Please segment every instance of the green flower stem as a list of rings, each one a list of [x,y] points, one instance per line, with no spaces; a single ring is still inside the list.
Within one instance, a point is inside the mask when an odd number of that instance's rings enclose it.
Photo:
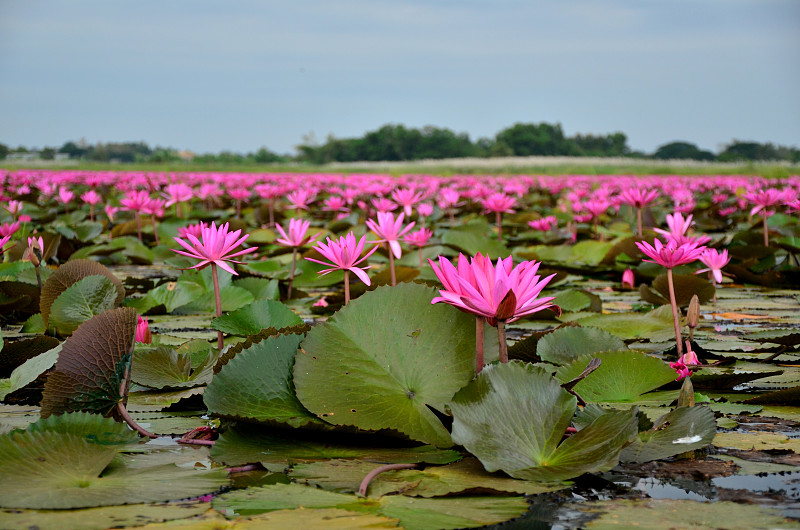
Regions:
[[[769,235],[767,223],[767,217],[764,213],[762,216],[763,224],[763,231],[764,245],[765,247],[769,247]]]
[[[683,350],[681,341],[680,320],[675,294],[673,277],[672,268],[667,268],[668,290],[669,288],[670,300],[672,310],[676,340],[676,345],[677,353],[679,357],[683,355]]]
[[[220,289],[219,285],[218,272],[216,263],[211,263],[212,271],[212,279],[215,298],[216,316],[218,317],[222,316],[221,304]],[[222,331],[218,331],[218,348],[221,352],[224,346],[224,339]]]

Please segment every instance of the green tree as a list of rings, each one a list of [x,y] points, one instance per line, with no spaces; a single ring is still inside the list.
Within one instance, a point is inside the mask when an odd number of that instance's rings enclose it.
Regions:
[[[512,126],[501,131],[496,136],[497,143],[504,143],[509,146],[515,156],[549,156],[573,154],[563,132],[561,125],[544,123],[537,124],[529,123],[517,123]]]
[[[676,141],[659,146],[653,155],[653,158],[660,159],[683,159],[713,161],[715,158],[714,154],[709,151],[702,150],[695,144],[683,141]]]
[[[0,160],[5,159],[7,155],[9,152],[9,148],[7,145],[0,143]]]

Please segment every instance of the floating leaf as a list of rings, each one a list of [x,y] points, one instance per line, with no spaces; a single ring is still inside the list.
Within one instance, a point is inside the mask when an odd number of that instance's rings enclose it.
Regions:
[[[480,460],[488,472],[502,470],[513,477],[541,481],[561,481],[587,473],[609,470],[617,465],[620,451],[637,434],[637,416],[629,412],[610,412],[599,417],[576,434],[562,441],[577,407],[576,398],[565,391],[555,379],[540,368],[514,361],[507,364],[491,365],[483,370],[473,382],[457,393],[450,405],[454,419],[452,434],[453,441],[463,446]]]
[[[779,344],[791,347],[800,345],[800,332],[793,328],[787,329],[775,329],[752,332],[748,333],[741,337],[743,340],[765,343],[770,343]]]
[[[396,470],[382,473],[373,479],[367,491],[368,497],[378,497],[391,493],[400,493],[407,496],[434,497],[470,492],[495,492],[499,494],[515,493],[533,495],[563,489],[566,485],[536,483],[509,478],[499,474],[487,473],[477,459],[467,458],[455,463],[442,466],[428,466],[423,469]],[[342,493],[354,493],[358,491],[362,480],[369,472],[376,468],[377,464],[360,460],[330,460],[321,462],[294,465],[291,471],[292,480]]]
[[[60,335],[69,335],[82,323],[94,316],[114,307],[117,299],[118,293],[115,285],[106,277],[102,275],[92,275],[81,279],[70,286],[59,295],[50,307],[49,325]]]
[[[333,459],[358,459],[375,463],[420,463],[443,464],[452,462],[461,458],[459,451],[439,449],[429,445],[414,447],[403,447],[391,448],[368,445],[357,445],[351,440],[342,440],[332,439],[320,440],[318,436],[271,432],[253,425],[240,425],[226,431],[222,434],[213,448],[211,454],[214,459],[228,465],[236,466],[251,463],[261,463],[266,466],[280,470],[296,463]]]
[[[25,362],[43,353],[52,349],[61,343],[57,338],[41,335],[35,337],[4,343],[0,337],[0,377],[9,377],[14,370]]]
[[[300,401],[310,410],[330,423],[372,430],[395,429],[413,439],[443,447],[451,446],[450,435],[429,407],[442,411],[445,403],[474,376],[475,322],[473,317],[442,304],[431,305],[436,290],[417,284],[402,284],[395,287],[382,287],[353,301],[326,322],[313,328],[303,343],[303,350],[297,356],[294,372],[294,381]]]
[[[30,359],[12,371],[6,386],[0,386],[0,400],[5,399],[7,395],[12,393],[25,387],[36,380],[41,375],[55,365],[63,344],[59,344],[50,350]]]
[[[797,405],[800,401],[800,386],[795,386],[783,389],[758,395],[756,397],[746,400],[745,403],[754,404],[768,404],[791,405]]]
[[[81,437],[87,442],[102,445],[121,445],[136,442],[138,438],[137,434],[129,429],[126,425],[100,415],[83,412],[73,412],[40,419],[28,427],[28,432],[53,432]]]
[[[536,352],[542,360],[560,365],[570,363],[582,355],[606,351],[626,350],[625,343],[618,337],[602,329],[589,327],[563,327],[545,335],[538,341]]]
[[[137,312],[130,308],[119,308],[107,311],[81,324],[72,336],[63,343],[54,372],[48,377],[42,400],[42,417],[72,411],[96,412],[105,415],[110,414],[121,399],[120,389],[125,373],[129,370],[137,322]]]
[[[476,497],[429,499],[417,499],[393,495],[375,499],[361,499],[355,496],[331,492],[296,484],[277,484],[227,493],[215,498],[213,505],[217,510],[244,515],[250,515],[276,510],[283,510],[300,507],[311,508],[337,508],[353,512],[378,514],[399,520],[401,527],[410,530],[436,530],[478,527],[502,522],[522,515],[529,507],[523,497]]]
[[[251,292],[256,300],[273,299],[279,299],[279,284],[277,280],[269,280],[261,278],[249,277],[233,280],[233,285],[237,287],[243,288]]]
[[[714,438],[716,431],[716,426],[713,412],[707,406],[693,406],[691,407],[680,407],[666,414],[655,421],[652,428],[639,434],[638,438],[621,452],[620,459],[624,462],[633,462],[642,463],[665,458],[689,451],[699,449],[710,444]]]
[[[589,292],[581,290],[572,289],[557,293],[552,303],[558,306],[565,312],[575,312],[584,310],[598,312],[602,311],[602,302],[598,296]]]
[[[312,423],[319,424],[323,423],[303,406],[296,396],[292,382],[292,370],[297,349],[303,336],[290,334],[272,336],[254,343],[239,353],[224,365],[208,387],[204,395],[205,402],[210,412],[216,415],[252,421],[286,423],[293,427],[299,427]]]
[[[585,525],[586,530],[613,530],[621,528],[684,528],[714,528],[730,530],[751,530],[755,528],[796,528],[796,523],[781,516],[779,510],[752,505],[721,501],[701,503],[691,500],[674,500],[658,499],[630,500],[625,499],[584,504],[579,505],[577,509],[582,512],[587,512],[597,517]]]
[[[264,329],[272,327],[279,329],[302,324],[302,319],[285,305],[278,301],[266,299],[254,302],[227,315],[223,315],[212,320],[211,328],[230,334],[243,336],[254,335]]]
[[[575,319],[582,327],[595,327],[603,329],[624,340],[647,339],[653,342],[662,342],[674,337],[674,331],[671,307],[666,305],[645,314],[618,313],[590,315]]]
[[[493,259],[504,258],[510,255],[508,248],[501,242],[497,241],[497,235],[486,235],[493,230],[484,220],[473,221],[463,225],[443,231],[441,238],[442,243],[453,247],[471,256],[479,252]]]
[[[713,297],[716,290],[713,284],[700,276],[690,274],[686,275],[682,274],[674,274],[673,279],[675,292],[676,302],[679,307],[683,307],[688,305],[694,295],[697,295],[701,304],[709,302]],[[668,284],[668,279],[666,274],[660,274],[653,282],[651,288],[645,284],[640,284],[640,296],[646,301],[656,305],[661,305],[670,304],[670,298]]]
[[[772,450],[784,450],[800,452],[800,439],[796,438],[791,438],[785,434],[768,432],[758,433],[720,432],[714,437],[713,444],[718,447],[745,450],[767,451]]]
[[[213,367],[217,356],[208,351],[204,362],[193,370],[192,356],[188,352],[182,354],[170,347],[158,346],[147,351],[136,352],[133,357],[131,372],[131,380],[141,385],[157,389],[169,388],[174,389],[192,387],[205,384],[211,381]]]
[[[665,362],[641,352],[631,350],[629,351],[603,352],[585,355],[556,371],[556,378],[562,382],[567,382],[575,378],[584,370],[591,359],[596,358],[601,360],[601,366],[574,386],[574,390],[586,401],[597,402],[634,402],[643,394],[675,380],[675,371]]]
[[[70,510],[46,511],[42,510],[20,511],[0,511],[0,520],[6,528],[23,528],[43,530],[75,529],[88,530],[105,530],[109,528],[118,528],[194,517],[207,511],[208,507],[206,503],[182,504],[141,504]]]
[[[97,262],[86,259],[75,259],[62,265],[49,277],[42,287],[40,303],[41,312],[45,325],[49,326],[49,320],[51,307],[61,293],[80,280],[89,276],[103,275],[114,285],[117,291],[117,296],[114,301],[114,305],[119,305],[125,297],[125,290],[120,280],[104,266]]]
[[[123,463],[131,457],[124,457],[109,467],[117,454],[115,446],[90,443],[82,436],[51,431],[26,431],[0,436],[0,505],[8,508],[65,509],[132,503],[163,501],[199,495],[214,491],[227,483],[227,474],[224,469],[206,472],[183,469],[170,464],[145,468],[128,468]]]

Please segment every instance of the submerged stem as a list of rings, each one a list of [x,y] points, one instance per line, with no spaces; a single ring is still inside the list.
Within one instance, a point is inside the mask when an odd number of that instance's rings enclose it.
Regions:
[[[673,277],[672,268],[667,268],[668,290],[669,288],[670,300],[672,310],[676,340],[676,346],[678,357],[682,356],[683,352],[681,341],[680,320],[675,294]]]

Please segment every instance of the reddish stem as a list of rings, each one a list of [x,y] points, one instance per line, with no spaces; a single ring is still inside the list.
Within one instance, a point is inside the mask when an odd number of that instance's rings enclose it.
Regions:
[[[367,489],[371,481],[379,474],[387,471],[403,469],[411,469],[416,468],[416,464],[389,464],[381,466],[374,469],[367,474],[360,484],[358,493],[362,496],[366,496]]]
[[[349,270],[345,270],[344,273],[344,299],[345,297],[344,305],[348,304],[350,300],[349,274]]]
[[[762,214],[763,224],[763,231],[764,245],[765,247],[769,247],[769,235],[767,223],[767,216],[764,214]]]
[[[186,439],[182,438],[177,441],[177,443],[182,444],[197,445],[214,446],[216,442],[212,440],[196,439]]]
[[[157,226],[156,219],[155,215],[152,215],[151,218],[152,227],[154,236],[155,236],[155,241],[156,245],[160,245],[159,237],[157,231]]]
[[[127,393],[129,372],[126,367],[120,386],[119,391],[120,399],[116,405],[118,412],[123,419],[130,427],[138,432],[142,437],[157,438],[158,436],[148,431],[142,427],[131,417],[124,404],[123,401]]]
[[[637,207],[637,232],[639,237],[643,237],[643,214],[642,209],[641,207]]]
[[[135,216],[137,227],[137,233],[139,241],[142,242],[142,238],[141,219],[139,211],[135,212]]]
[[[287,300],[291,299],[292,295],[293,281],[295,273],[296,267],[297,247],[293,247],[292,261],[289,280],[288,285]]]
[[[221,305],[221,301],[217,266],[215,263],[211,263],[212,271],[212,279],[215,298],[216,314],[217,318],[222,315]],[[218,348],[221,352],[224,346],[224,339],[222,331],[218,331]]]
[[[675,294],[672,269],[667,267],[668,290],[669,288],[670,300],[672,310],[676,340],[676,346],[678,357],[682,356],[683,350],[681,341],[680,320]]]
[[[391,282],[391,286],[396,286],[396,278],[394,262],[394,258],[392,250],[387,242],[387,246],[389,257],[390,274]]]
[[[496,216],[497,234],[498,241],[502,242],[502,227],[501,212],[496,212]]]
[[[499,359],[501,363],[509,363],[507,345],[506,341],[505,324],[505,320],[498,320],[497,323],[498,336],[499,350]]]

